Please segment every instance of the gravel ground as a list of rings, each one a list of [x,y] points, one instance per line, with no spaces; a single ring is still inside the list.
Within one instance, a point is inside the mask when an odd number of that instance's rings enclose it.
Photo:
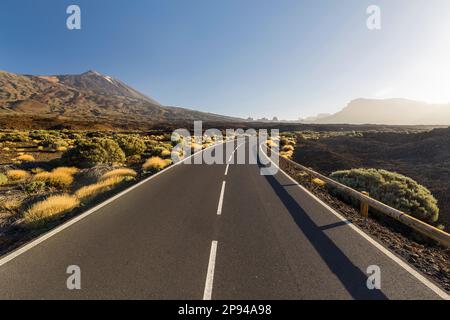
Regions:
[[[423,239],[408,228],[391,218],[372,212],[369,219],[363,218],[355,208],[330,195],[325,187],[320,187],[311,182],[310,176],[283,159],[280,162],[280,167],[298,182],[357,226],[411,265],[449,293],[450,293],[450,250],[442,247],[430,241]]]

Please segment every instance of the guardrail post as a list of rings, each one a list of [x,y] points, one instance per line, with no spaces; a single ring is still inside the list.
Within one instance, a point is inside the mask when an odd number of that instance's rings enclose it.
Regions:
[[[369,214],[369,204],[366,202],[361,200],[360,203],[360,213],[364,218],[368,218]],[[361,193],[367,196],[369,196],[369,193],[364,191]]]

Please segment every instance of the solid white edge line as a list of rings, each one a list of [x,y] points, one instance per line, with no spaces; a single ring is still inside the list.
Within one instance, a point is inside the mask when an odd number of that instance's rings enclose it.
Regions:
[[[204,291],[203,300],[211,300],[212,296],[213,284],[215,265],[216,256],[217,250],[217,246],[218,242],[216,241],[212,241],[209,260],[207,274],[206,278]]]
[[[199,151],[180,161],[172,165],[145,179],[123,191],[92,208],[87,211],[76,216],[68,221],[53,229],[13,251],[0,258],[0,267],[29,250],[53,236],[95,212],[119,198],[149,181],[164,173],[173,168],[185,162],[191,158],[207,150],[229,142],[231,141],[225,141],[220,144],[211,146]]]
[[[221,215],[222,211],[223,201],[225,189],[226,183],[226,181],[223,181],[220,194],[219,202],[218,204],[217,215]]]
[[[414,277],[444,300],[449,300],[450,296],[444,291],[421,274],[406,263],[367,234],[362,230],[352,223],[347,224],[347,225],[383,253],[394,261]],[[270,162],[274,165],[288,178],[296,185],[313,198],[342,221],[348,222],[348,220],[304,187],[301,185],[294,179],[290,176],[276,164],[272,160],[271,158],[266,155],[260,145],[260,149],[263,154],[268,158]]]

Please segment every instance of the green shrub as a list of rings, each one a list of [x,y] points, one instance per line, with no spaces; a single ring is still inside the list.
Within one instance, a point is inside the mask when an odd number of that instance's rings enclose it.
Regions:
[[[0,185],[3,185],[7,183],[8,181],[8,179],[6,175],[2,173],[0,173]]]
[[[79,141],[74,148],[67,151],[62,155],[62,159],[65,164],[70,165],[75,165],[81,167],[91,167],[97,164],[108,163],[108,155],[104,148],[103,149],[100,145],[85,141]]]
[[[69,139],[78,140],[82,138],[82,135],[77,133],[69,133],[67,136]]]
[[[167,149],[161,146],[154,146],[150,148],[149,149],[148,151],[149,155],[154,156],[158,156],[165,150]]]
[[[162,141],[167,141],[171,142],[171,140],[172,134],[168,133],[164,133],[162,136]]]
[[[100,164],[107,164],[120,163],[125,161],[125,154],[116,142],[110,139],[102,138],[94,138],[92,141],[82,140],[77,141],[76,146],[72,149],[65,152],[62,157],[63,162],[68,165],[72,165],[80,167],[91,167]]]
[[[98,145],[92,143],[84,142],[79,144],[74,148],[70,150],[65,152],[62,156],[63,160],[69,160],[64,162],[69,165],[78,165],[82,167],[90,167],[94,166],[98,164],[107,163],[108,156],[106,151]]]
[[[46,186],[46,183],[43,181],[33,181],[25,185],[25,190],[29,193],[34,193],[39,192],[44,190]]]
[[[123,151],[124,151],[125,155],[128,157],[136,155],[141,155],[146,151],[147,147],[144,140],[137,136],[125,135],[116,135],[115,140]]]
[[[369,192],[371,197],[380,201],[403,212],[410,214],[419,219],[429,223],[434,222],[438,219],[439,211],[436,200],[428,189],[410,178],[397,173],[379,169],[354,169],[350,170],[336,171],[329,176],[335,180],[356,190]],[[346,195],[330,186],[331,193],[339,196],[345,200],[355,202],[356,200],[351,199]]]
[[[93,142],[95,143],[93,144],[98,144],[107,152],[108,156],[107,163],[110,164],[117,163],[121,163],[125,162],[126,159],[124,151],[121,149],[117,142],[111,139],[105,138],[95,138]]]
[[[86,135],[86,137],[90,139],[95,138],[103,138],[107,136],[107,133],[100,131],[95,131],[91,132],[88,132]]]
[[[25,142],[29,140],[29,138],[27,134],[19,132],[11,132],[13,133],[8,133],[0,134],[0,142],[8,141],[11,142]]]
[[[37,145],[48,148],[57,149],[61,147],[67,147],[68,145],[68,144],[65,140],[58,138],[48,137],[46,137]]]
[[[35,130],[29,133],[29,137],[34,140],[44,140],[48,138],[49,136],[49,134],[44,130]]]
[[[157,146],[158,146],[158,141],[152,140],[145,140],[145,142],[148,150],[149,149],[153,148]]]
[[[165,149],[170,150],[172,149],[172,144],[167,142],[163,143],[159,143],[161,144],[159,145]]]
[[[53,149],[57,149],[63,147],[67,147],[68,145],[68,144],[65,140],[59,139],[55,139],[50,146]]]

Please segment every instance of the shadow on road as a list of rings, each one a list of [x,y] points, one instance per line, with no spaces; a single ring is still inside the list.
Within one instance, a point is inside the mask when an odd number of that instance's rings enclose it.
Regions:
[[[334,223],[319,227],[322,231],[347,225],[352,223],[351,222],[347,220],[345,221],[341,221]]]
[[[388,299],[380,290],[369,290],[366,285],[367,275],[352,263],[349,259],[324,232],[329,227],[325,228],[316,225],[312,219],[310,218],[286,189],[274,176],[265,176],[272,188],[288,210],[296,223],[303,233],[308,239],[330,269],[336,276],[354,299]],[[344,223],[343,222],[332,225],[335,227]]]

